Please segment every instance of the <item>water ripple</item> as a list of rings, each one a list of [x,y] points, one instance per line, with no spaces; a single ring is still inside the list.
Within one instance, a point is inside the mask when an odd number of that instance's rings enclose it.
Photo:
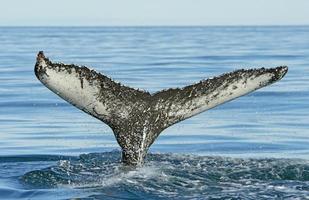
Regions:
[[[145,167],[133,168],[120,165],[120,152],[113,152],[111,153],[98,153],[81,155],[78,159],[65,159],[61,158],[56,165],[50,167],[29,172],[21,177],[22,183],[32,187],[39,188],[68,187],[79,190],[84,189],[90,190],[94,193],[100,192],[100,195],[93,194],[86,198],[127,198],[127,197],[139,199],[156,197],[178,199],[187,199],[196,198],[211,199],[216,198],[220,199],[231,198],[251,199],[256,198],[262,199],[295,198],[303,198],[309,195],[309,162],[304,160],[288,159],[244,159],[216,157],[168,154],[149,154]]]

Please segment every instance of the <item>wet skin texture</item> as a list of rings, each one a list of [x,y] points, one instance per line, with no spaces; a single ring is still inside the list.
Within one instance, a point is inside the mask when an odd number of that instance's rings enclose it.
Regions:
[[[203,80],[198,83],[181,88],[169,89],[157,92],[153,94],[143,91],[124,86],[101,74],[84,66],[69,65],[60,63],[54,63],[44,56],[43,52],[39,52],[35,66],[35,74],[40,81],[48,88],[67,101],[78,108],[100,120],[110,126],[113,131],[118,143],[122,149],[122,162],[128,165],[138,165],[142,164],[150,146],[164,129],[176,123],[238,97],[273,83],[279,80],[287,73],[288,69],[286,66],[266,69],[264,68],[244,70],[244,69],[239,70],[209,79]],[[69,77],[68,81],[57,80],[58,73],[62,77]],[[69,90],[77,90],[76,94],[67,94]],[[81,98],[90,98],[86,105]]]

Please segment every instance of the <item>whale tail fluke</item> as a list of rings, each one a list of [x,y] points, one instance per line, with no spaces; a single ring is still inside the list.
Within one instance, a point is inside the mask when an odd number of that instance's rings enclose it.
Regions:
[[[54,63],[44,56],[43,52],[39,52],[35,66],[35,73],[38,79],[48,88],[62,98],[78,108],[102,121],[111,127],[118,142],[122,149],[122,161],[127,164],[133,165],[137,165],[142,163],[150,146],[164,129],[178,122],[188,118],[226,102],[270,84],[282,78],[287,72],[287,67],[280,67],[267,69],[263,68],[258,69],[240,70],[202,81],[198,83],[182,88],[178,88],[165,90],[152,94],[148,92],[139,90],[124,86],[97,72],[84,66],[69,65],[60,63]]]

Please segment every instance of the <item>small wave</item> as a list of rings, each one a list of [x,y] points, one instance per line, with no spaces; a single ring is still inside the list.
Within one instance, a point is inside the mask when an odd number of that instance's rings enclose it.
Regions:
[[[76,189],[83,189],[93,190],[91,197],[95,198],[114,197],[121,198],[125,197],[140,198],[146,196],[150,198],[200,198],[204,199],[233,197],[242,199],[254,199],[258,197],[262,199],[291,198],[305,197],[309,195],[309,162],[305,160],[287,159],[244,159],[217,157],[165,154],[149,154],[144,167],[132,168],[124,166],[120,163],[120,152],[112,152],[110,153],[97,153],[81,155],[78,159],[62,159],[58,161],[57,165],[40,170],[32,171],[25,174],[21,179],[23,183],[37,188],[60,187],[68,187]]]
[[[66,159],[66,160],[70,159],[71,160],[75,160],[79,158],[72,156],[53,155],[18,155],[16,156],[0,156],[0,164],[3,163],[15,162],[16,163],[20,162],[24,162],[45,161],[57,161],[62,159]]]

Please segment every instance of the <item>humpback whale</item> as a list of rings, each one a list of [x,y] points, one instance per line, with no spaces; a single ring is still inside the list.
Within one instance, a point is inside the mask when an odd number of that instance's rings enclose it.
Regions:
[[[51,61],[40,51],[37,56],[37,60],[34,69],[36,77],[48,88],[62,98],[78,108],[105,123],[112,129],[116,139],[122,150],[122,162],[128,165],[139,165],[143,163],[148,150],[160,133],[169,126],[198,114],[219,105],[273,83],[279,80],[287,73],[288,69],[285,65],[274,68],[242,69],[215,77],[203,80],[198,83],[180,88],[174,88],[152,93],[128,87],[114,81],[110,78],[88,67],[71,64],[55,63]]]

